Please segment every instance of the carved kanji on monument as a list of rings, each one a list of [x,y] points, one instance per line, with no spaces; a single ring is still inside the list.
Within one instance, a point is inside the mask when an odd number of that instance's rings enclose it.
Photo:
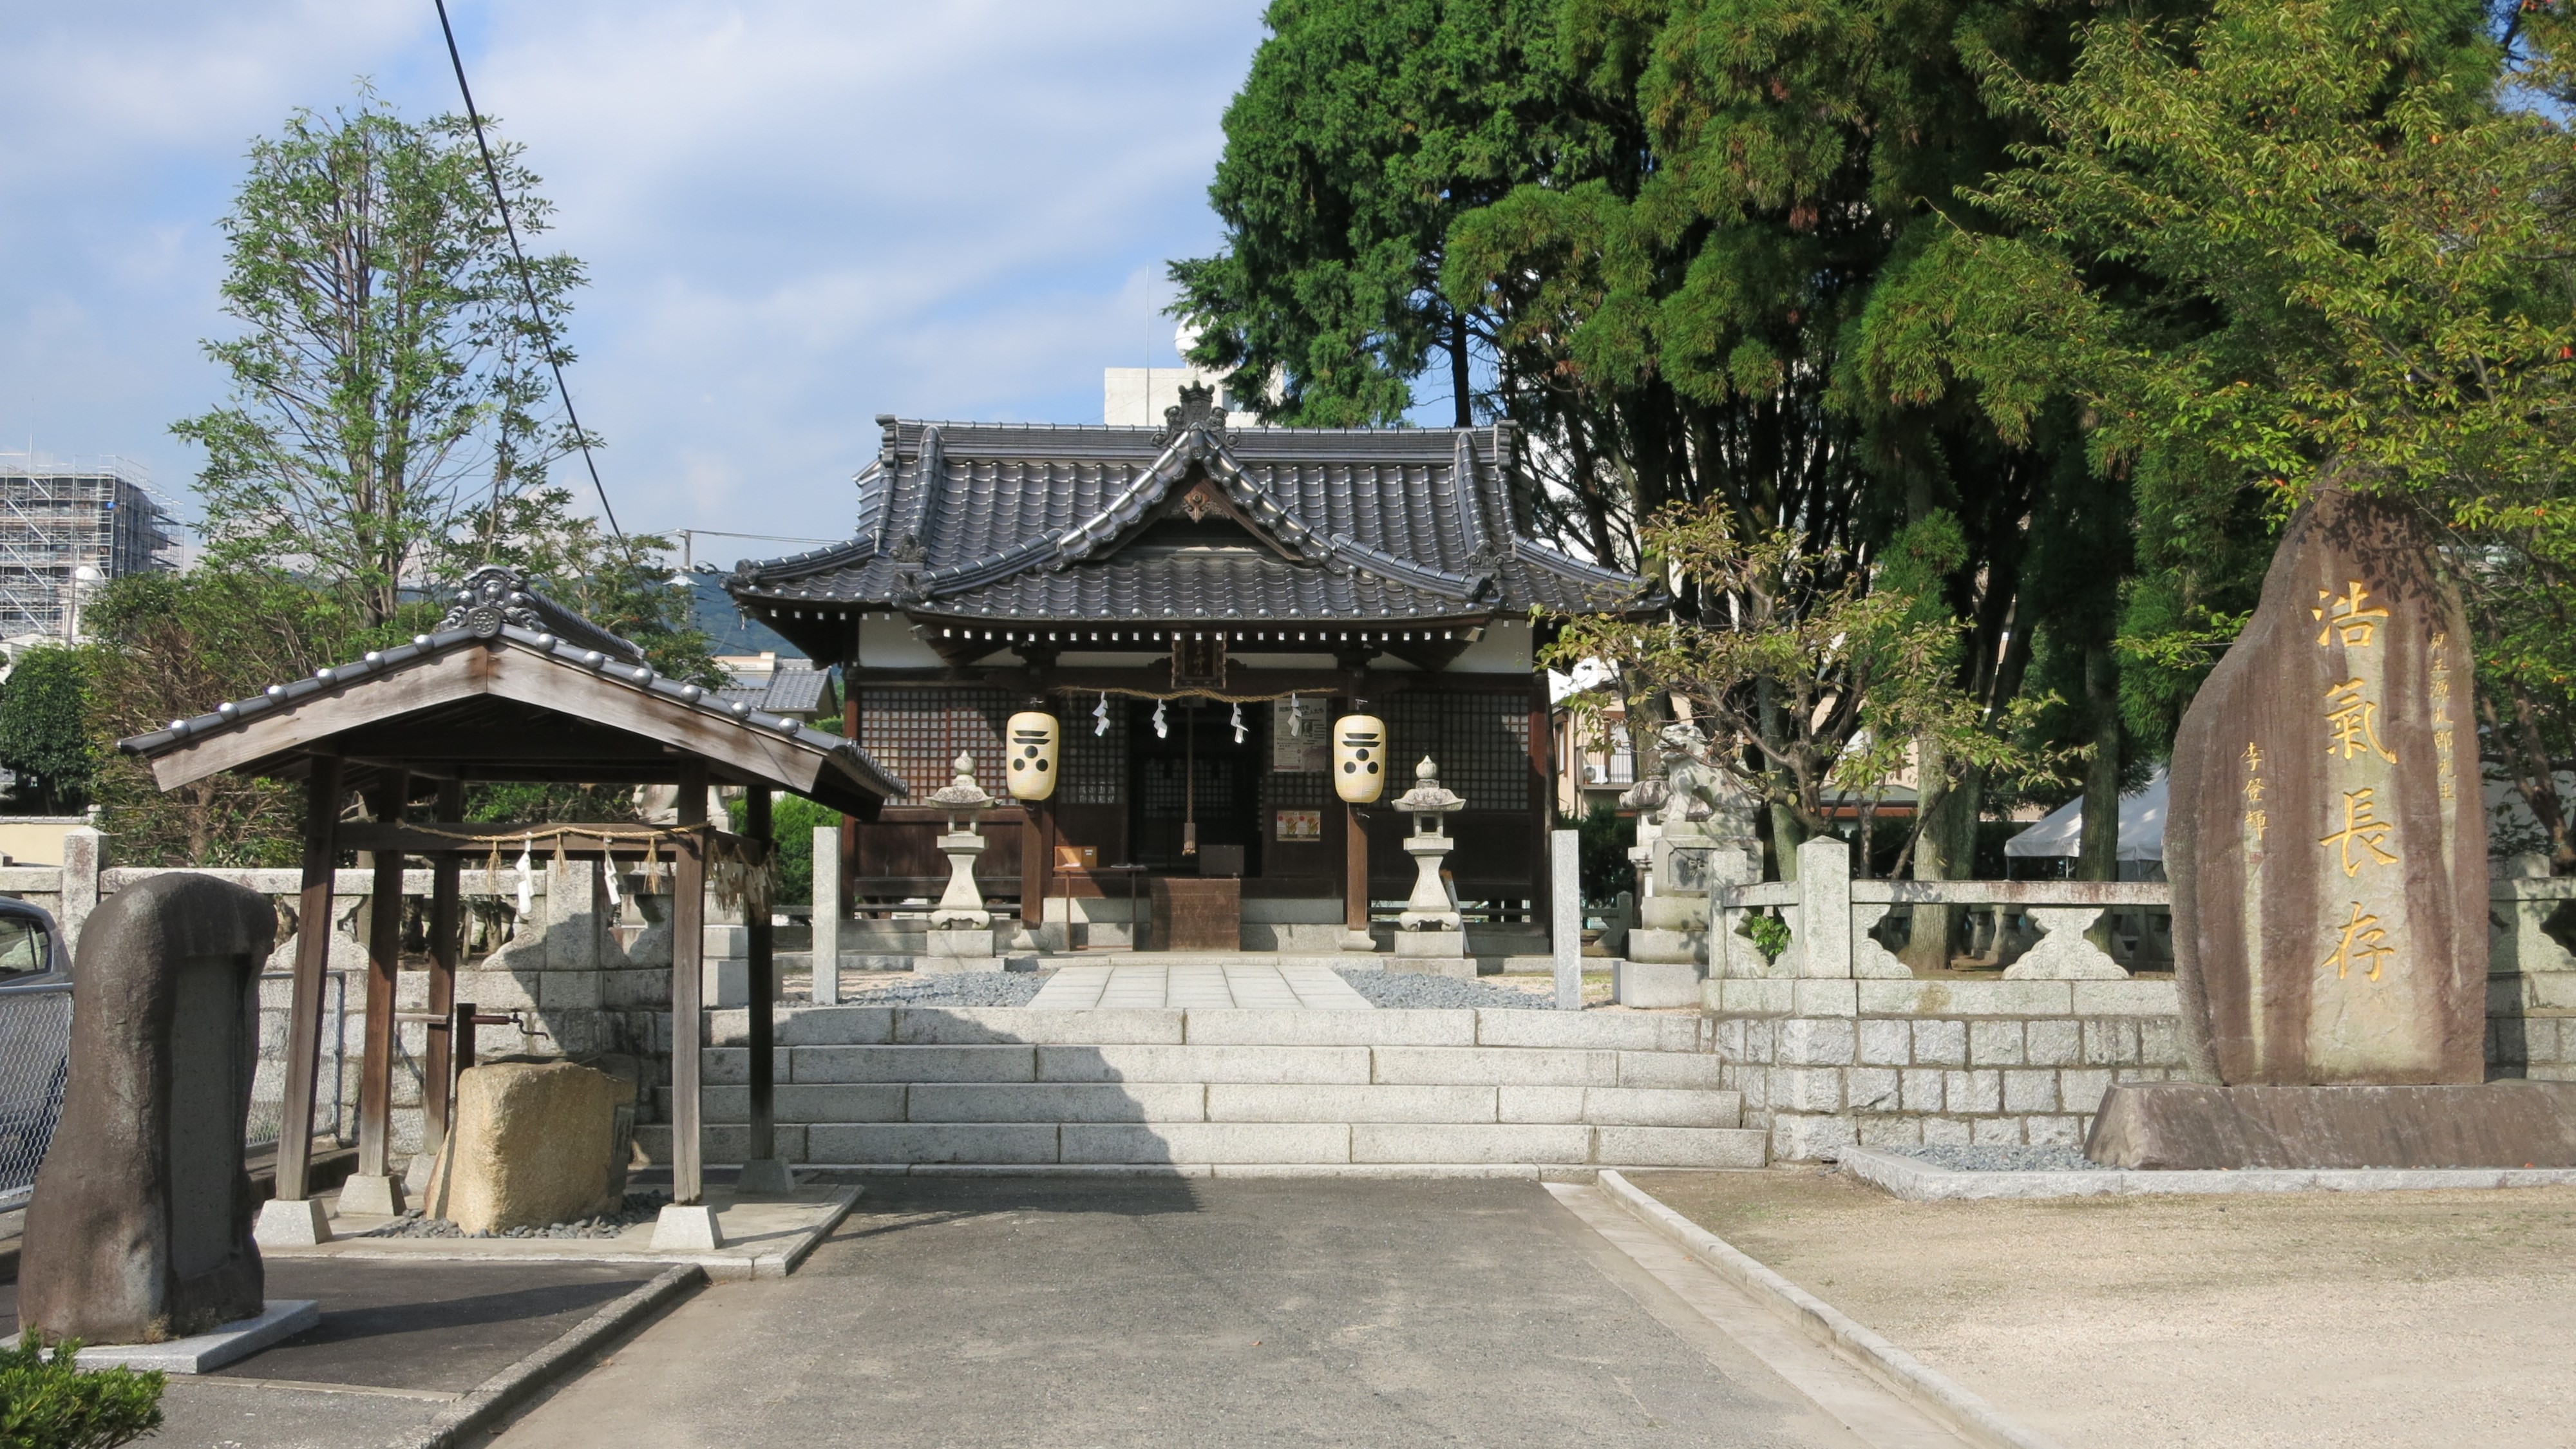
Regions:
[[[2183,1030],[2194,1062],[2226,1084],[2478,1083],[2483,1079],[2487,938],[2486,849],[2470,691],[2469,645],[2459,600],[2439,575],[2422,527],[2401,505],[2326,489],[2295,515],[2268,572],[2256,614],[2189,706],[2175,742],[2166,841]]]

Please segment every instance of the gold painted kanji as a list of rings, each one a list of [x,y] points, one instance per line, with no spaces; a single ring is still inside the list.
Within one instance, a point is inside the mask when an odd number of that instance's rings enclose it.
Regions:
[[[2328,757],[2349,760],[2367,750],[2392,764],[2398,757],[2381,742],[2377,729],[2379,706],[2365,697],[2367,680],[2357,677],[2329,687],[2327,698]]]
[[[2380,844],[2394,829],[2394,823],[2380,820],[2375,816],[2375,788],[2365,787],[2358,790],[2344,792],[2344,824],[2342,830],[2320,838],[2319,845],[2339,849],[2343,873],[2348,877],[2356,876],[2363,864],[2395,865],[2399,858]],[[2356,845],[2365,850],[2367,855],[2357,860],[2354,853]]]
[[[2395,954],[2395,948],[2387,944],[2387,933],[2375,914],[2365,913],[2358,902],[2353,902],[2349,921],[2342,927],[2340,940],[2334,951],[2320,964],[2335,967],[2337,979],[2345,979],[2354,964],[2364,964],[2367,979],[2375,982],[2381,978],[2385,957]]]
[[[2350,648],[2370,647],[2378,624],[2387,620],[2390,613],[2383,607],[2367,606],[2368,595],[2362,581],[2350,580],[2346,594],[2336,595],[2324,587],[2317,591],[2318,605],[2312,609],[2312,617],[2322,623],[2316,641],[2321,647],[2340,632],[2342,644]]]

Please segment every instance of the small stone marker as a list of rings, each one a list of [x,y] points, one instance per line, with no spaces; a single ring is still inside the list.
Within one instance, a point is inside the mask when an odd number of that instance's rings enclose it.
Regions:
[[[1583,905],[1580,888],[1579,831],[1558,829],[1550,833],[1551,936],[1554,994],[1557,1010],[1582,1010],[1581,940],[1583,921]]]
[[[275,942],[276,914],[265,896],[206,875],[159,876],[113,894],[87,919],[76,961],[69,1075],[59,1127],[36,1183],[26,1225],[18,1302],[21,1324],[47,1341],[70,1337],[97,1344],[158,1343],[202,1334],[263,1315],[263,1266],[252,1236],[253,1204],[243,1151],[257,1041],[257,973]]]
[[[2485,829],[2470,699],[2470,652],[2460,601],[2438,574],[2421,527],[2401,505],[2328,488],[2295,514],[2269,570],[2255,615],[2191,703],[2175,740],[2166,846],[2186,1054],[2224,1084],[2432,1084],[2482,1081],[2488,939]]]

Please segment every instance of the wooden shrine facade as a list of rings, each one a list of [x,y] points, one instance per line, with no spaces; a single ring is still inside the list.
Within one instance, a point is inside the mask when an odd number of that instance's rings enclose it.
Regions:
[[[1161,429],[922,423],[881,417],[882,448],[857,481],[857,536],[831,549],[738,567],[726,584],[745,611],[847,674],[847,732],[918,797],[942,782],[961,750],[999,791],[1005,719],[1017,710],[1042,709],[1061,721],[1060,784],[1043,806],[994,812],[980,869],[986,888],[1037,923],[1045,896],[1119,893],[1089,868],[1128,864],[1161,874],[1242,873],[1244,897],[1341,899],[1348,927],[1364,927],[1370,903],[1402,897],[1412,870],[1396,843],[1408,825],[1384,805],[1346,809],[1329,785],[1326,728],[1336,715],[1367,712],[1387,721],[1389,757],[1403,768],[1427,754],[1467,802],[1450,867],[1462,899],[1522,903],[1534,899],[1552,808],[1540,614],[1639,609],[1649,603],[1642,581],[1589,566],[1527,536],[1514,501],[1524,493],[1510,429],[1227,429],[1224,414],[1193,389]],[[934,812],[896,807],[850,832],[844,900],[884,903],[932,894],[941,869]]]

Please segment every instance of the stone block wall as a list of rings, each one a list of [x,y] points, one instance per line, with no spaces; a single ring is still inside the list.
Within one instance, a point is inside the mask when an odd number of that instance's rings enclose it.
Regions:
[[[1723,980],[1710,983],[1714,1034],[1726,1086],[1742,1094],[1745,1123],[1769,1129],[1774,1160],[1824,1160],[1853,1145],[1986,1144],[2080,1145],[2100,1100],[2114,1082],[2164,1080],[2182,1073],[2171,981],[2074,982],[1930,981],[1806,982]]]

